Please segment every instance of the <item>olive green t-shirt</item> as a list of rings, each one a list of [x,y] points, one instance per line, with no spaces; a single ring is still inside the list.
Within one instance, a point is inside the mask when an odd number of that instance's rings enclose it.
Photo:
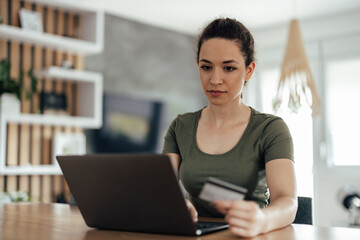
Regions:
[[[265,169],[265,163],[272,160],[281,158],[294,159],[293,152],[293,144],[291,135],[287,126],[282,119],[273,115],[261,113],[251,108],[251,113],[250,120],[239,142],[229,151],[223,154],[208,154],[200,150],[197,145],[196,138],[196,134],[199,120],[202,109],[196,112],[179,115],[171,124],[165,137],[163,153],[175,153],[181,155],[181,161],[179,170],[179,174],[181,181],[189,195],[190,200],[191,200],[198,212],[199,216],[218,217],[223,217],[209,203],[197,198],[200,192],[206,179],[211,176],[249,189],[245,199],[256,201],[260,207],[266,207],[268,203],[269,195],[266,178]]]

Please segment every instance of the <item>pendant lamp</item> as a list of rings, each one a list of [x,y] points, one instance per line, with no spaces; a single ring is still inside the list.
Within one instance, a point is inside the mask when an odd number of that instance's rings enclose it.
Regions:
[[[303,105],[307,105],[311,107],[313,117],[319,115],[321,106],[320,102],[313,78],[306,55],[302,39],[298,19],[292,19],[290,25],[287,44],[281,70],[281,75],[276,96],[273,102],[273,107],[276,113],[281,109],[286,108],[293,112],[297,112]]]

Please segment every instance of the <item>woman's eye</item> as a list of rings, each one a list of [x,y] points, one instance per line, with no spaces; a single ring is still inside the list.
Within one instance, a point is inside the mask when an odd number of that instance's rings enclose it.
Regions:
[[[230,72],[236,70],[236,68],[235,67],[227,66],[223,68],[225,69],[223,70]]]
[[[202,68],[201,69],[205,70],[203,71],[208,71],[212,69],[210,68],[212,67],[204,65],[200,67]]]

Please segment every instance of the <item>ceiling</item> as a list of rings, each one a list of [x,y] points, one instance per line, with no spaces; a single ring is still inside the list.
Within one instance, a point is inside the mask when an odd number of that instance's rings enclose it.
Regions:
[[[103,7],[107,13],[144,23],[172,30],[194,35],[208,22],[217,17],[232,17],[238,19],[251,29],[260,28],[267,26],[286,22],[295,17],[302,19],[318,17],[325,15],[341,13],[356,9],[360,9],[360,0],[175,0],[127,0],[78,0],[76,1],[89,3],[98,6]]]

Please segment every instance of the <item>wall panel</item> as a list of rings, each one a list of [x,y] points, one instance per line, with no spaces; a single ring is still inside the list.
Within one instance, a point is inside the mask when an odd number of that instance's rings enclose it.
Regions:
[[[36,165],[40,165],[42,161],[41,159],[42,155],[42,125],[32,125],[31,138],[31,164]],[[41,177],[38,175],[32,175],[30,181],[30,197],[33,202],[37,202],[41,201]],[[33,46],[33,64],[32,66],[34,71],[38,71],[42,69],[43,59],[43,48],[38,46]],[[42,85],[43,79],[39,78],[37,84],[37,92],[32,94],[32,100],[31,113],[40,113],[40,93],[42,90]],[[44,8],[40,5],[35,5],[34,8],[36,12],[40,13],[44,20]]]
[[[8,9],[7,0],[0,0],[0,13],[3,18],[3,20],[2,18],[3,24],[7,24],[8,13],[7,10]],[[7,57],[7,41],[0,39],[0,60],[8,58]],[[5,176],[0,176],[0,192],[5,191]]]
[[[54,65],[61,66],[64,60],[70,61],[76,69],[83,69],[84,66],[83,57],[78,56],[70,53],[40,46],[19,43],[0,39],[0,59],[8,58],[11,64],[11,76],[18,80],[22,71],[23,75],[22,87],[27,90],[21,92],[21,112],[39,114],[41,111],[41,92],[63,94],[65,94],[68,102],[67,115],[76,115],[77,111],[77,84],[59,79],[46,78],[44,79],[39,78],[37,84],[37,92],[32,92],[31,87],[31,80],[27,73],[31,69],[37,71]],[[52,140],[55,134],[61,132],[83,132],[81,128],[46,125],[9,123],[7,126],[7,141],[6,166],[23,166],[29,164],[35,165],[46,164],[52,164]],[[45,32],[62,36],[78,37],[80,33],[78,27],[81,19],[76,15],[57,9],[30,1],[10,0],[0,0],[1,7],[0,8],[1,13],[4,17],[3,24],[8,24],[13,26],[20,27],[19,16],[20,7],[39,12],[42,16]],[[8,176],[0,176],[0,192],[5,190],[9,192],[20,190],[28,193],[32,201],[37,202],[52,202],[57,200],[70,199],[70,191],[62,175],[50,176],[45,175],[17,176],[10,175]],[[7,9],[11,9],[10,13]]]
[[[2,23],[4,24],[8,24],[8,0],[0,0],[0,13],[2,17]]]
[[[18,137],[19,133],[19,128],[18,124],[13,123],[9,123],[7,130],[7,139],[8,143],[7,148],[7,165],[14,166],[18,164],[18,151],[19,141]],[[10,74],[12,78],[18,79],[19,75],[20,67],[20,45],[17,43],[8,43],[9,53],[8,59],[10,60],[11,68]],[[19,26],[19,21],[16,13],[20,7],[20,0],[15,0],[10,2],[8,0],[7,4],[11,4],[11,9],[10,16],[8,16],[9,24],[13,26]],[[18,188],[18,178],[15,176],[6,176],[6,183],[5,190],[9,192],[16,191]]]

